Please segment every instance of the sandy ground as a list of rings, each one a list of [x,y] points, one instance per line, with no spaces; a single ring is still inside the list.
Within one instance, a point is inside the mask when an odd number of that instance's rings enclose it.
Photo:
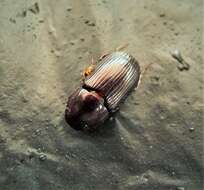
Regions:
[[[203,9],[202,0],[79,0],[43,0],[38,2],[30,0],[0,0],[0,190],[107,190],[111,189],[128,190],[201,190],[203,182],[202,174],[203,170],[203,144],[202,140],[203,122],[203,63],[202,59]],[[95,58],[125,43],[130,43],[126,50],[138,60],[143,69],[148,63],[153,63],[144,77],[138,90],[133,92],[122,106],[114,121],[107,122],[98,132],[90,134],[75,131],[64,122],[64,111],[68,95],[79,85],[82,71],[90,62],[92,56]],[[190,66],[189,70],[179,71],[178,66],[179,62],[172,57],[170,53],[176,49],[180,50],[183,57]]]

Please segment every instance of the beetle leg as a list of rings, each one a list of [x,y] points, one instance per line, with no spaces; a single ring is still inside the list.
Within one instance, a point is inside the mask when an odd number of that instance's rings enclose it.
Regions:
[[[141,83],[142,78],[143,78],[145,73],[146,73],[149,68],[153,63],[151,63],[147,65],[143,70],[140,75],[137,87],[136,86],[135,90],[138,89],[138,88]]]
[[[99,58],[99,62],[100,61],[110,54],[111,53],[106,53],[102,54]]]
[[[96,65],[96,61],[93,57],[92,55],[91,61],[91,65],[95,65],[94,66]]]
[[[125,44],[120,46],[115,49],[117,51],[121,51],[128,47],[129,44],[127,43]]]

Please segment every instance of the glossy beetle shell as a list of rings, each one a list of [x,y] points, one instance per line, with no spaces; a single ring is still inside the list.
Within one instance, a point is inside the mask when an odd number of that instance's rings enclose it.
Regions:
[[[85,78],[81,88],[78,89],[69,97],[65,113],[65,117],[66,121],[70,124],[70,126],[76,129],[83,129],[86,125],[90,128],[96,127],[103,123],[110,115],[112,113],[116,111],[121,101],[125,99],[131,90],[137,86],[139,81],[140,75],[140,68],[138,62],[130,55],[126,53],[122,52],[115,52],[108,55],[104,58],[98,62],[98,66],[92,74]]]
[[[130,90],[134,87],[136,87],[139,80],[140,72],[139,64],[137,62],[133,57],[126,53],[122,52],[116,52],[107,56],[102,60],[100,61],[99,66],[92,75],[91,75],[85,79],[84,85],[93,89],[102,94],[103,94],[104,98],[106,99],[108,108],[110,111],[114,111],[118,106],[122,99],[124,99]]]

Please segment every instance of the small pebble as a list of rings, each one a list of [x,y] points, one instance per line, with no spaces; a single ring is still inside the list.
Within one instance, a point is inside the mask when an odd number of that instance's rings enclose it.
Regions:
[[[18,161],[21,161],[19,162],[23,164],[25,160],[26,159],[22,158]]]
[[[42,18],[40,21],[39,19],[39,23],[44,23],[44,20]]]
[[[90,127],[86,124],[85,124],[83,129],[86,130],[90,129],[88,128]]]
[[[185,190],[185,188],[183,187],[177,187],[176,190]]]
[[[180,64],[176,67],[181,71],[183,71],[184,70],[183,65]]]
[[[28,10],[30,11],[34,14],[38,14],[40,11],[38,3],[37,2],[33,4]]]
[[[30,152],[28,156],[28,157],[30,160],[35,157],[35,156],[34,152]]]
[[[181,71],[185,70],[189,70],[190,68],[190,66],[183,58],[180,51],[177,49],[175,50],[171,53],[171,54],[173,58],[177,60],[179,64],[178,63],[177,68]]]
[[[66,153],[65,158],[68,160],[70,160],[70,156],[67,154]]]
[[[87,25],[91,26],[95,26],[97,24],[93,23],[91,23]]]
[[[167,16],[164,14],[166,13],[162,13],[158,16],[163,17]]]
[[[17,14],[17,17],[22,17],[22,18],[26,17],[27,13],[26,9],[25,11],[24,9],[22,12]]]
[[[112,121],[115,119],[112,117],[110,117],[109,120]]]
[[[149,176],[147,175],[145,175],[141,177],[141,180],[145,182],[146,183],[147,183],[149,179],[148,180]]]
[[[47,156],[43,154],[42,153],[39,157],[40,161],[45,161],[47,158]]]
[[[181,52],[177,49],[175,50],[171,53],[172,57],[176,59],[177,61],[182,62],[183,60],[182,55],[181,57]]]
[[[68,12],[72,11],[72,7],[70,7],[66,9]]]
[[[37,135],[41,132],[41,129],[36,129],[35,132],[36,136]]]
[[[2,144],[6,142],[5,139],[1,139],[0,137],[0,145],[2,142]]]
[[[192,127],[188,129],[190,130],[188,131],[192,132],[196,129]]]
[[[157,81],[159,81],[160,77],[158,76],[154,76],[153,78]]]
[[[16,22],[16,20],[12,18],[10,18],[9,21],[15,24]]]
[[[88,21],[90,20],[85,20],[85,22],[83,22],[89,26],[96,26],[96,24],[92,22]]]

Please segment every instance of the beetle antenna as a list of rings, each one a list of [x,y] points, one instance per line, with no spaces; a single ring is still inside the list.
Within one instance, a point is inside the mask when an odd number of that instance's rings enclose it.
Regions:
[[[144,76],[144,75],[153,63],[151,63],[147,65],[143,70],[140,75],[138,84],[136,88],[137,89],[141,83],[142,79]]]
[[[91,58],[91,65],[96,65],[96,62],[93,56]]]

